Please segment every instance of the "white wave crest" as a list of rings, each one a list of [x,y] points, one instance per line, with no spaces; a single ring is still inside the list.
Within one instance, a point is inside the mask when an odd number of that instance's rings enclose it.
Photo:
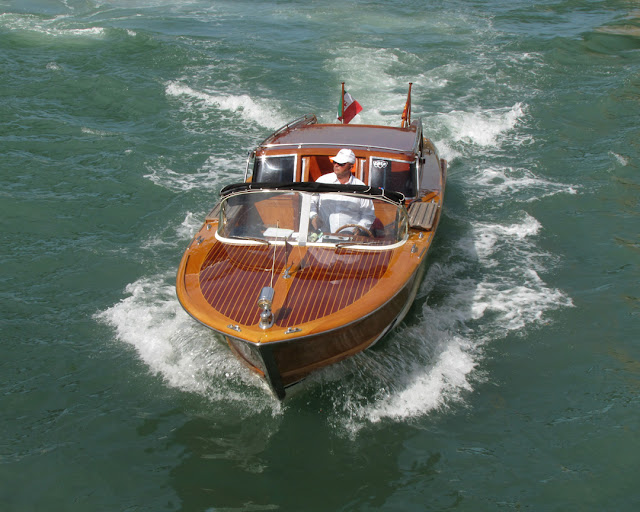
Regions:
[[[20,30],[39,33],[45,35],[55,37],[91,37],[89,38],[104,37],[106,30],[102,27],[69,28],[62,25],[69,16],[61,15],[48,19],[44,19],[34,15],[25,15],[10,13],[2,13],[0,16],[0,26],[10,30]]]
[[[363,410],[363,417],[374,424],[384,418],[396,420],[403,420],[423,415],[430,411],[446,406],[450,402],[459,398],[461,392],[473,390],[469,377],[478,363],[468,349],[468,341],[461,338],[454,337],[446,344],[438,355],[433,365],[429,367],[427,371],[419,365],[403,377],[405,384],[404,388],[395,393],[389,394]]]
[[[475,253],[480,260],[493,266],[494,262],[490,259],[495,250],[496,244],[500,241],[511,245],[515,242],[525,240],[528,236],[537,235],[542,226],[535,218],[525,213],[524,220],[520,223],[516,223],[509,225],[504,225],[479,222],[473,225],[474,233],[472,240],[472,245],[467,247],[467,252],[472,254]]]
[[[549,288],[533,269],[525,269],[522,277],[523,283],[519,284],[504,278],[498,279],[494,282],[482,282],[478,284],[473,300],[473,309],[474,317],[478,319],[492,314],[496,316],[490,323],[492,330],[491,336],[504,335],[508,332],[523,329],[527,324],[544,323],[544,312],[562,307],[570,307],[574,304],[564,293],[557,289]]]
[[[577,194],[577,187],[541,178],[528,169],[507,167],[491,167],[480,170],[465,181],[465,186],[474,188],[475,194],[471,200],[482,199],[489,197],[497,197],[506,198],[510,200],[533,201],[560,193]]]
[[[264,100],[256,101],[246,94],[238,95],[202,92],[180,83],[171,82],[166,85],[165,91],[168,96],[182,98],[190,109],[215,108],[239,114],[246,120],[253,122],[270,129],[276,129],[283,125],[287,122],[273,105],[277,103],[272,100]]]
[[[192,212],[187,212],[186,216],[184,220],[176,230],[178,237],[182,239],[191,239],[195,234],[198,230],[202,224],[202,219],[197,219]]]
[[[157,185],[173,191],[208,190],[219,192],[223,185],[231,179],[238,181],[242,181],[244,174],[245,160],[235,160],[220,156],[213,156],[212,154],[198,172],[193,174],[179,173],[172,170],[161,164],[154,166],[148,165],[149,173],[143,176]]]
[[[503,135],[513,129],[524,115],[524,108],[521,103],[517,103],[511,107],[502,109],[493,109],[475,112],[469,112],[453,111],[449,113],[439,115],[443,123],[448,126],[454,141],[474,144],[480,146],[496,146]]]
[[[486,270],[483,279],[477,283],[473,295],[472,317],[477,320],[490,313],[495,315],[483,325],[494,335],[521,329],[528,325],[543,322],[544,312],[573,305],[571,299],[558,289],[551,288],[540,278],[539,273],[555,260],[552,255],[539,251],[532,240],[542,227],[536,219],[525,213],[522,222],[509,225],[502,225],[480,222],[474,224],[471,239],[472,250],[477,256],[479,262]]]
[[[279,411],[281,406],[276,399],[270,400],[261,381],[242,366],[220,339],[216,338],[211,331],[199,325],[183,311],[175,295],[175,286],[166,283],[167,275],[154,278],[143,278],[127,286],[125,292],[130,295],[105,311],[97,314],[96,319],[114,328],[117,339],[135,348],[140,358],[154,374],[160,375],[169,386],[208,397],[212,400],[234,401],[257,411],[268,409]],[[255,390],[254,401],[246,386]]]
[[[619,164],[623,166],[627,166],[628,165],[630,160],[629,157],[616,153],[612,151],[609,151],[609,154],[613,156]]]

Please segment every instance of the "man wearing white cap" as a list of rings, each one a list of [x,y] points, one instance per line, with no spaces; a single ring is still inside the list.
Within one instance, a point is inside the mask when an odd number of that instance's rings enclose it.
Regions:
[[[345,184],[360,185],[365,185],[362,181],[356,178],[352,175],[351,171],[356,161],[355,153],[349,149],[341,149],[335,157],[331,158],[333,165],[333,173],[329,173],[321,176],[315,181],[319,183]]]
[[[364,198],[333,194],[323,195],[322,200],[314,201],[311,206],[311,224],[314,230],[328,226],[331,233],[335,233],[340,228],[346,225],[356,225],[364,228],[364,232],[368,233],[375,219],[375,214],[372,201]],[[341,149],[336,156],[331,159],[334,172],[320,176],[316,181],[317,183],[363,185],[364,183],[351,174],[351,170],[356,161],[355,153],[349,149]]]

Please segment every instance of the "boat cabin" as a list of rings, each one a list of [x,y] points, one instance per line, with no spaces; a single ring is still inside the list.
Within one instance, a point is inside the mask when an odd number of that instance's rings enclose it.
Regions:
[[[288,124],[267,138],[250,153],[245,174],[245,181],[269,183],[276,182],[315,182],[321,175],[333,172],[331,158],[342,148],[350,148],[357,157],[352,171],[354,176],[369,186],[392,190],[403,194],[409,201],[427,192],[440,189],[440,181],[428,177],[439,176],[439,162],[431,141],[423,138],[421,121],[415,121],[407,128],[366,125],[318,124],[315,115],[307,115]],[[428,166],[435,166],[438,172],[424,172]]]

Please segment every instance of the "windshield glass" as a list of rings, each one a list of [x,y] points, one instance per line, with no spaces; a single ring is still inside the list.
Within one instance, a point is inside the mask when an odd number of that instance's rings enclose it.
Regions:
[[[384,198],[350,193],[325,192],[317,193],[294,191],[280,191],[260,190],[233,194],[225,198],[221,204],[218,237],[234,242],[241,241],[271,243],[312,244],[350,244],[382,247],[391,245],[405,240],[407,233],[407,217],[405,208]]]
[[[389,159],[377,158],[371,158],[370,175],[370,186],[388,189],[403,193],[407,197],[416,197],[415,176],[415,162],[402,161]]]
[[[260,157],[255,159],[252,182],[267,182],[271,183],[278,182],[293,182],[295,177],[295,155],[285,155],[287,156]]]

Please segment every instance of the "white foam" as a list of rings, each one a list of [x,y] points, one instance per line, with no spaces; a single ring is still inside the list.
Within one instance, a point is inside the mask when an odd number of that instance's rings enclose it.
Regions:
[[[387,71],[398,62],[398,58],[392,49],[348,46],[338,48],[332,51],[334,58],[327,61],[326,65],[327,71],[344,79],[347,89],[351,89],[357,100],[359,94],[373,94],[377,91],[387,91],[387,100],[397,101],[397,98],[388,98],[388,91],[397,85],[397,78]],[[369,77],[376,75],[375,84],[371,84]],[[401,113],[402,103],[398,103]]]
[[[176,230],[178,237],[182,239],[191,239],[195,234],[198,230],[202,224],[202,219],[198,219],[192,212],[187,212],[186,216],[184,220]]]
[[[621,155],[612,151],[609,151],[609,154],[613,156],[620,165],[626,166],[628,165],[630,160],[629,157]]]
[[[423,415],[434,410],[445,406],[452,401],[457,399],[462,391],[471,391],[472,387],[469,378],[477,364],[473,356],[468,350],[468,342],[460,338],[451,338],[437,357],[435,363],[431,366],[426,368],[418,365],[408,374],[403,377],[406,387],[395,393],[389,394],[363,410],[363,417],[374,423],[386,418],[397,420],[404,420]]]
[[[485,329],[489,330],[493,335],[523,328],[528,325],[543,322],[544,312],[562,307],[571,307],[572,301],[560,290],[551,288],[540,278],[538,273],[554,262],[554,256],[537,250],[534,239],[542,227],[538,221],[528,214],[524,213],[522,222],[506,225],[493,224],[485,222],[474,222],[470,239],[472,243],[472,253],[467,253],[469,258],[473,258],[473,252],[477,255],[478,261],[486,270],[473,292],[472,318],[479,319],[491,312],[494,316],[484,324]],[[467,238],[462,244],[468,250],[470,245]]]
[[[578,187],[552,181],[538,176],[528,169],[497,166],[481,169],[475,174],[468,177],[465,181],[464,186],[474,189],[474,195],[469,199],[473,201],[482,200],[491,197],[505,198],[511,201],[533,201],[560,193],[577,194]]]
[[[2,13],[0,16],[0,24],[5,28],[11,30],[21,30],[35,32],[49,36],[56,37],[88,37],[93,38],[105,36],[105,29],[101,27],[69,28],[62,26],[65,21],[70,16],[61,15],[48,19],[44,19],[34,15],[28,15],[9,13]]]
[[[496,109],[490,109],[473,112],[452,111],[438,116],[448,126],[451,133],[451,138],[455,141],[469,143],[481,146],[497,146],[501,138],[508,132],[514,129],[518,122],[524,115],[524,108],[521,103],[517,103],[511,107]]]
[[[199,91],[178,82],[169,82],[165,88],[166,95],[178,98],[185,102],[185,106],[191,110],[211,109],[212,107],[237,114],[246,120],[271,129],[276,129],[288,122],[280,113],[277,107],[278,102],[273,100],[255,100],[246,94],[237,95],[221,93],[211,93]]]
[[[93,135],[103,137],[112,135],[112,133],[106,131],[93,129],[86,127],[81,127],[81,132],[88,135]]]
[[[478,319],[493,313],[496,317],[490,322],[491,328],[491,336],[504,335],[509,331],[520,330],[529,324],[544,323],[544,313],[550,310],[572,306],[572,301],[564,293],[557,289],[552,289],[547,286],[533,269],[527,269],[523,271],[524,284],[517,284],[507,279],[499,279],[494,282],[482,282],[478,284],[473,301],[473,307],[474,317]]]
[[[96,315],[97,319],[114,328],[117,340],[132,346],[153,374],[160,375],[169,386],[205,396],[212,400],[239,402],[253,411],[272,410],[277,413],[282,406],[266,392],[263,383],[242,366],[220,339],[209,330],[199,325],[183,311],[176,298],[174,285],[166,282],[173,275],[151,278],[142,278],[127,286],[125,292],[128,296],[107,310]],[[251,387],[255,389],[255,394],[250,392]]]
[[[173,191],[208,190],[219,192],[223,185],[231,180],[239,181],[243,180],[246,163],[245,158],[232,159],[222,156],[210,156],[200,169],[194,174],[179,173],[161,164],[147,166],[149,173],[143,176],[157,185]]]
[[[363,111],[353,120],[351,124],[377,124],[389,126],[399,126],[402,114],[406,101],[409,81],[414,84],[413,90],[422,94],[429,90],[444,88],[448,83],[447,79],[431,72],[416,73],[416,69],[424,69],[424,64],[420,58],[415,55],[396,48],[377,48],[348,46],[332,50],[333,59],[327,61],[326,68],[327,72],[345,81],[345,86],[363,106]],[[418,110],[421,106],[419,102],[413,101],[413,120],[422,115]],[[333,122],[335,113],[331,112],[321,120],[325,122]],[[402,67],[406,67],[406,80],[398,70]],[[370,80],[373,75],[376,80]],[[432,114],[428,111],[425,115]]]
[[[90,28],[74,29],[67,29],[59,30],[56,35],[62,35],[91,36],[103,36],[105,33],[105,29],[101,27],[88,27]]]
[[[520,223],[516,223],[508,225],[504,225],[481,222],[474,223],[473,228],[474,232],[471,252],[476,254],[479,259],[492,266],[494,262],[491,258],[495,251],[495,246],[499,241],[504,244],[509,244],[512,248],[514,243],[525,240],[528,237],[538,233],[542,226],[535,218],[524,212],[524,220]],[[468,246],[466,252],[470,252]]]
[[[473,331],[463,326],[471,320],[474,282],[462,277],[466,266],[455,263],[450,265],[431,265],[420,293],[427,293],[435,287],[447,287],[451,291],[440,304],[430,306],[424,302],[419,323],[411,326],[401,326],[383,342],[383,347],[365,352],[326,372],[326,380],[331,380],[338,389],[334,403],[334,416],[331,421],[352,436],[368,425],[382,420],[403,421],[422,416],[462,400],[465,394],[473,390],[473,385],[480,377],[477,368],[482,358],[480,347],[482,342],[476,339]]]

